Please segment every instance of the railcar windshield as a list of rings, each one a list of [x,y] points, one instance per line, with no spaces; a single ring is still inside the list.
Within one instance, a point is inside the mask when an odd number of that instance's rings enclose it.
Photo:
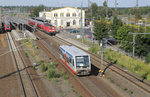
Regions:
[[[11,26],[8,24],[5,26],[8,28]]]
[[[76,56],[76,65],[77,67],[81,67],[84,66],[82,67],[87,66],[88,68],[89,64],[89,56]]]

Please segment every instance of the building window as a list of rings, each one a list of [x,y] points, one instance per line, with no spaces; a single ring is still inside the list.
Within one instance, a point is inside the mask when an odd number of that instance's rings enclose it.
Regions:
[[[81,25],[81,20],[79,20],[79,25]]]
[[[64,13],[60,13],[60,17],[64,17]]]
[[[49,20],[50,25],[51,24],[51,20]]]
[[[76,13],[73,13],[72,16],[75,17],[76,17]]]
[[[58,14],[56,13],[54,13],[54,17],[58,17]]]
[[[74,19],[73,21],[73,25],[76,25],[76,21]]]
[[[68,17],[70,17],[70,13],[69,12],[65,15]]]
[[[63,20],[61,20],[61,25],[63,25]]]
[[[57,20],[55,20],[55,24],[57,27]]]
[[[78,15],[80,18],[81,14],[81,13],[79,13]]]

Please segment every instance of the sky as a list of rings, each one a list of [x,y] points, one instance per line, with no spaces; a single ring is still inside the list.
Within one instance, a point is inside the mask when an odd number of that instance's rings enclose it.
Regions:
[[[29,5],[29,6],[32,5],[37,5],[42,4],[46,6],[53,7],[68,7],[66,6],[75,7],[79,7],[81,6],[81,2],[83,2],[83,7],[87,7],[88,5],[88,0],[0,0],[0,6],[10,6],[14,5],[12,6],[17,5],[26,5],[24,6]],[[119,7],[135,7],[136,5],[136,0],[117,0],[118,5],[116,6]],[[139,6],[150,6],[150,0],[139,0]],[[91,2],[94,2],[98,4],[96,5],[102,6],[104,1],[106,0],[91,0]],[[108,7],[115,7],[115,0],[108,0]]]

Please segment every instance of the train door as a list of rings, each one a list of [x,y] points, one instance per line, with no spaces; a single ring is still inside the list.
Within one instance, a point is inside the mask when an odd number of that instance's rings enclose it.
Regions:
[[[74,69],[74,65],[73,56],[71,55],[67,52],[66,53],[66,58],[67,64],[73,71]]]

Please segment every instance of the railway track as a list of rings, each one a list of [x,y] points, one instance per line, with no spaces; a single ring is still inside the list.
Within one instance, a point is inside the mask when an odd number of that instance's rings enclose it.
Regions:
[[[50,39],[50,36],[45,35],[47,34],[41,33],[36,32],[36,35],[41,38],[38,39],[42,42],[39,44],[44,45],[40,47],[47,49],[46,50],[48,55],[48,51],[49,53],[51,52],[55,57],[53,58],[57,60],[55,61],[60,63],[58,64],[61,64],[73,78],[75,80],[79,83],[81,83],[77,86],[82,86],[82,87],[86,93],[87,95],[87,92],[89,96],[90,94],[90,97],[98,97],[103,96],[116,97],[120,97],[120,95],[110,88],[108,88],[109,86],[102,82],[101,82],[99,78],[98,78],[94,75],[92,75],[84,77],[78,77],[75,75],[65,66],[64,65],[59,59],[59,44],[53,40],[56,39],[55,35],[52,39],[52,36]],[[52,44],[54,45],[51,45]]]
[[[149,86],[150,86],[149,82],[145,81],[144,82],[140,82],[141,79],[135,75],[121,68],[115,64],[113,65],[110,67],[109,66],[109,70],[110,70],[116,73],[132,83],[148,93],[150,93],[150,91]],[[94,64],[99,70],[100,66],[99,64],[100,62],[100,56],[97,55],[92,53],[85,50],[87,52],[91,55],[93,65]],[[58,40],[62,42],[64,43],[62,44],[75,45],[59,37],[55,36],[54,40],[55,40],[59,41]],[[109,64],[111,63],[106,60],[104,60],[104,64],[103,64],[105,67]],[[49,43],[48,39],[44,41],[47,41],[47,44],[45,45],[50,46]],[[76,46],[81,49],[82,49],[82,48],[76,45],[74,46]],[[57,49],[59,45],[56,45]],[[106,96],[110,96],[109,94]],[[42,33],[44,32],[39,31]]]
[[[25,64],[21,54],[19,50],[19,48],[17,48],[17,46],[14,41],[13,39],[9,33],[7,33],[8,40],[12,55],[12,56],[14,60],[14,62],[16,66],[18,75],[19,75],[20,82],[23,94],[24,97],[30,97],[28,96],[33,97],[38,97],[38,94],[35,87],[30,75],[28,69],[26,68],[28,68]]]
[[[141,82],[141,78],[140,78],[136,75],[135,75],[128,71],[123,69],[123,68],[120,67],[115,64],[109,67],[109,69],[114,72],[121,76],[127,80],[131,82],[148,93],[150,93],[150,83],[146,81]],[[99,68],[100,69],[101,68],[99,64],[100,64],[100,59],[101,59],[99,55],[95,54],[83,49],[83,48],[80,47],[65,40],[61,38],[56,36],[56,38],[55,39],[60,41],[64,41],[62,42],[66,43],[70,45],[74,45],[90,54],[93,62],[95,66]],[[110,62],[106,60],[104,60],[104,64],[102,64],[106,67],[109,63],[110,64]]]
[[[142,81],[140,80],[142,79],[137,76],[128,71],[127,71],[120,67],[115,64],[110,67],[109,68],[110,70],[118,74],[134,84],[147,92],[150,93],[150,89],[146,89],[150,87],[150,83],[146,81],[141,82],[140,81]],[[94,65],[99,68],[100,68],[100,64],[99,66],[100,62],[100,58],[101,59],[99,55],[95,54],[83,49],[83,48],[80,47],[65,40],[61,38],[56,36],[57,40],[64,41],[64,43],[66,43],[70,45],[74,45],[90,54],[92,59],[93,60],[95,64]],[[109,63],[110,65],[110,62],[106,60],[104,60],[104,64],[102,64],[106,67]],[[138,83],[140,82],[140,84]]]

